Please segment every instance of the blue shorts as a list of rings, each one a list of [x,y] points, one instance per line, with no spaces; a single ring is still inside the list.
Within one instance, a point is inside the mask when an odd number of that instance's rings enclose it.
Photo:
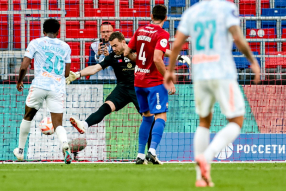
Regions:
[[[140,109],[140,113],[144,113],[145,112],[150,111],[151,114],[155,114],[167,112],[168,110],[168,92],[164,86],[163,84],[161,85],[160,85],[148,88],[135,87],[135,90]]]

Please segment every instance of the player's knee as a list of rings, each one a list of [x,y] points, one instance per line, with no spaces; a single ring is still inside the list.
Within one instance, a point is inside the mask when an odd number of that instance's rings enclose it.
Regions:
[[[150,117],[154,115],[149,112],[151,111],[146,111],[148,112],[143,112],[143,116],[148,117]]]
[[[112,112],[113,112],[117,109],[116,108],[114,103],[110,101],[106,101],[105,103],[107,103],[110,107]]]
[[[28,121],[32,121],[34,116],[35,115],[33,115],[30,113],[26,113],[24,116],[24,120]]]

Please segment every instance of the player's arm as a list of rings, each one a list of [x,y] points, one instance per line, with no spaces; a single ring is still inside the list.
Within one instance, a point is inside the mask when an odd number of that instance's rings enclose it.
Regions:
[[[94,65],[87,67],[82,70],[78,72],[72,72],[71,70],[67,78],[66,79],[66,83],[67,85],[71,83],[73,81],[79,78],[84,76],[88,76],[93,75],[102,70],[102,66],[99,64],[95,64],[97,65]]]
[[[71,63],[66,63],[65,70],[65,78],[67,78],[69,76]]]
[[[251,64],[251,68],[255,75],[254,81],[256,84],[260,82],[260,67],[257,60],[253,55],[251,50],[247,42],[244,37],[240,28],[238,25],[234,25],[229,28],[229,30],[232,35],[234,42],[239,50],[244,54]]]
[[[31,59],[27,57],[24,57],[23,62],[22,61],[21,66],[19,72],[19,76],[17,84],[17,89],[19,92],[23,91],[23,80],[26,74],[28,68],[31,62]]]

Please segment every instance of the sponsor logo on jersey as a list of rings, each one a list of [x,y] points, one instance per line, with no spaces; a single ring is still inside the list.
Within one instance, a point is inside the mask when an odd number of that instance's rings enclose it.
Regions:
[[[135,69],[135,73],[139,72],[146,73],[150,73],[150,70],[148,69],[144,69],[140,68],[136,65]]]
[[[131,61],[129,60],[131,59],[129,59],[125,57],[124,56],[124,60],[126,63]]]
[[[137,40],[139,41],[140,40],[144,41],[151,42],[151,37],[145,36],[137,36]]]
[[[118,58],[122,56],[120,55],[114,55],[114,58]]]
[[[132,68],[132,64],[130,63],[128,63],[127,66],[128,68]]]
[[[164,48],[166,47],[168,43],[167,39],[163,39],[160,41],[160,45]]]
[[[51,74],[47,72],[43,72],[42,75],[42,76],[46,77],[51,78],[59,82],[61,81],[61,78],[57,78]]]
[[[220,55],[208,55],[203,54],[199,55],[194,55],[192,60],[193,64],[197,64],[209,62],[218,62],[220,59]]]
[[[143,29],[138,30],[141,32],[151,33],[152,34],[157,32],[157,30],[153,31],[150,31]]]

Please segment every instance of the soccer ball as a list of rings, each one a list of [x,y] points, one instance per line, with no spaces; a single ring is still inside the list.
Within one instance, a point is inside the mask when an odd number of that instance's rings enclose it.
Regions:
[[[51,118],[49,117],[45,117],[40,123],[39,127],[42,133],[46,135],[52,135],[54,133],[54,129]]]

